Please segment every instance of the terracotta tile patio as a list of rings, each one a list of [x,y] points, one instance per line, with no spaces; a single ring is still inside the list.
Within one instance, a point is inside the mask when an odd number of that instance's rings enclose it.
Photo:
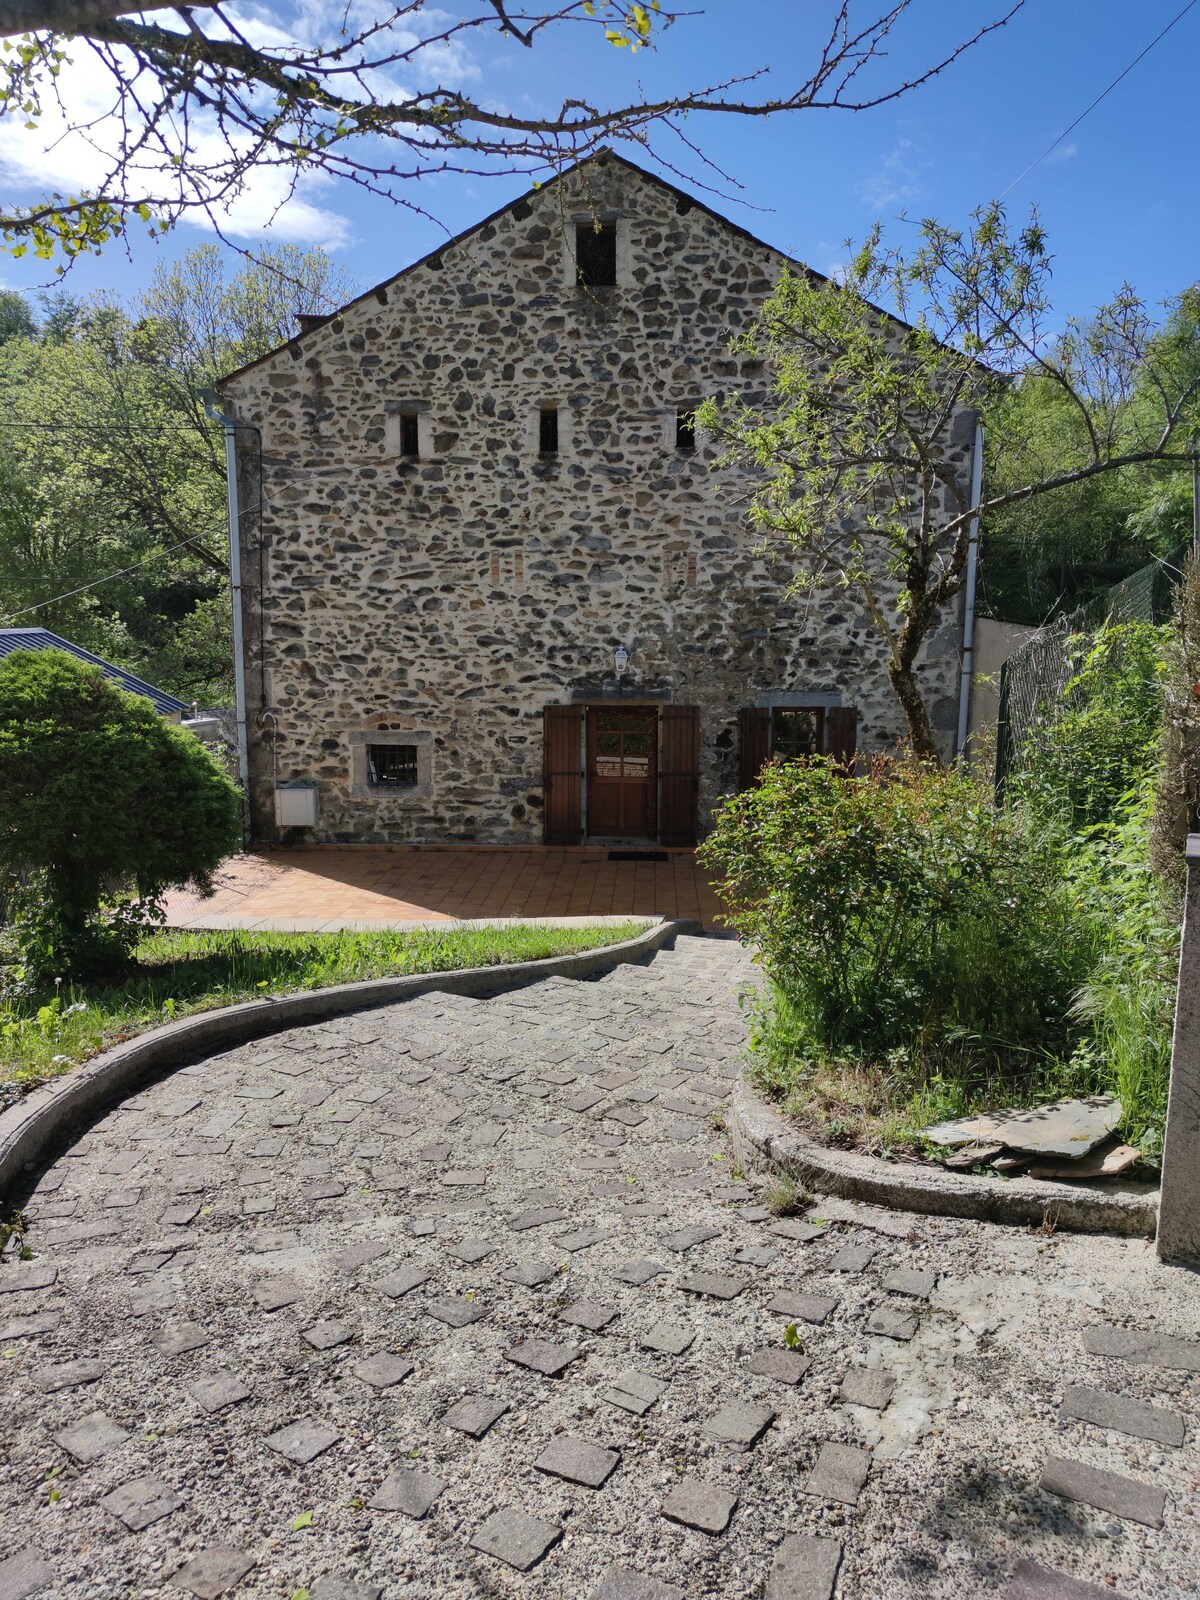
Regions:
[[[167,921],[172,926],[213,928],[250,926],[305,931],[351,926],[439,922],[457,919],[580,918],[650,915],[698,919],[706,930],[720,930],[721,903],[690,849],[665,851],[666,861],[611,861],[607,850],[591,848],[502,849],[400,847],[331,847],[245,854],[231,859],[217,875],[217,890],[211,900],[180,892],[167,896]]]

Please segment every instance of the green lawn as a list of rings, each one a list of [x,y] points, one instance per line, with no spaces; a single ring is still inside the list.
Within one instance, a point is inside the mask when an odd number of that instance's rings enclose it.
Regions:
[[[647,924],[635,921],[609,926],[549,927],[534,924],[474,929],[293,934],[243,931],[197,932],[165,930],[146,937],[136,949],[136,965],[123,985],[60,991],[28,999],[0,999],[0,1104],[70,1069],[91,1056],[160,1022],[241,1001],[379,977],[435,972],[534,960],[606,946],[635,937]]]

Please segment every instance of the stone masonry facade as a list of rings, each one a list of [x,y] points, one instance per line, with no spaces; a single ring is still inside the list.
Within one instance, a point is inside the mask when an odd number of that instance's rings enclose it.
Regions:
[[[555,705],[697,706],[699,831],[720,796],[738,787],[740,709],[771,705],[857,708],[859,750],[887,749],[903,737],[903,720],[886,676],[883,646],[850,596],[832,590],[788,597],[788,573],[758,557],[746,512],[750,483],[732,470],[711,471],[711,448],[679,449],[678,418],[714,392],[766,398],[766,373],[730,354],[730,339],[753,321],[788,259],[680,191],[610,153],[580,164],[223,383],[236,422],[243,547],[242,576],[253,832],[260,842],[275,838],[275,785],[316,784],[319,820],[300,837],[325,843],[541,843],[543,836],[543,708]],[[919,671],[939,735],[951,747],[959,684],[961,620],[956,611],[934,633]],[[576,267],[577,228],[599,225],[615,234],[615,287],[580,287]],[[368,752],[394,745],[413,763],[402,787],[376,786]],[[948,453],[967,473],[971,433],[964,413]],[[558,451],[541,450],[541,414],[557,411]]]

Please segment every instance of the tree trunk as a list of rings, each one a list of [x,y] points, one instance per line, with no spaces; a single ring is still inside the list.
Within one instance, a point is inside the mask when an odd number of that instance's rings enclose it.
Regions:
[[[893,659],[888,666],[889,679],[900,702],[906,721],[912,750],[918,759],[941,767],[943,762],[935,740],[927,709],[910,667]]]

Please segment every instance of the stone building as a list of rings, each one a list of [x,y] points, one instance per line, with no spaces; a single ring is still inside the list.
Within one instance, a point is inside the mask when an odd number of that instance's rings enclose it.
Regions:
[[[700,399],[721,391],[764,396],[764,371],[730,355],[730,338],[753,320],[789,258],[678,189],[611,153],[598,155],[500,211],[327,318],[307,318],[289,343],[223,381],[223,400],[236,425],[248,759],[253,833],[262,841],[300,817],[312,842],[566,844],[598,840],[692,844],[719,797],[749,780],[771,754],[887,748],[904,733],[878,641],[848,595],[786,596],[788,575],[758,558],[745,510],[750,485],[728,469],[715,473],[690,416]],[[955,614],[933,636],[920,671],[940,736],[953,742],[962,623]],[[966,472],[970,429],[957,427],[953,447]]]

